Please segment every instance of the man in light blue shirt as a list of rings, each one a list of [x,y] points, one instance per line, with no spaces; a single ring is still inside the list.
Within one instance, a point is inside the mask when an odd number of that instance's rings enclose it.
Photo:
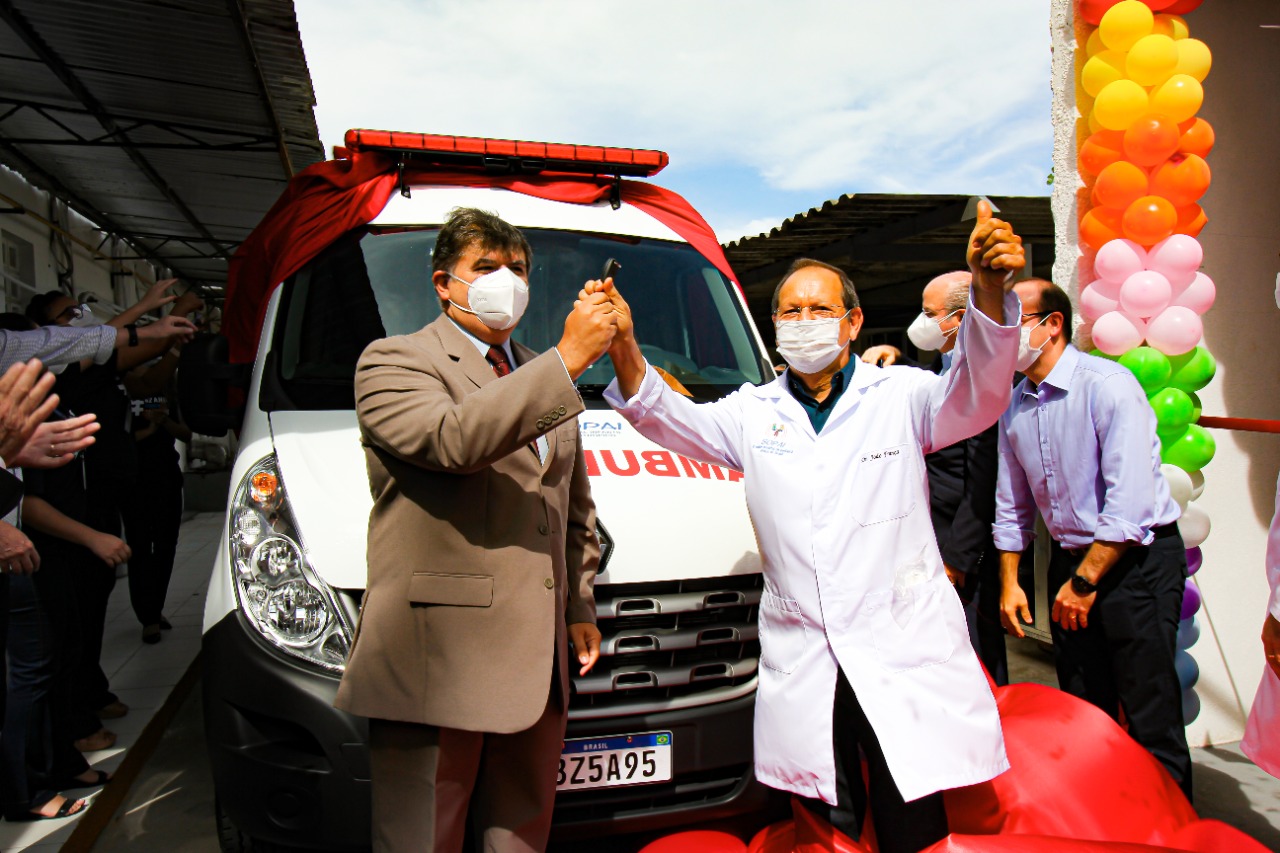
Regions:
[[[1122,709],[1131,735],[1162,762],[1190,799],[1191,765],[1181,713],[1181,692],[1173,661],[1186,570],[1185,549],[1175,524],[1180,514],[1162,474],[1155,417],[1134,375],[1116,363],[1080,352],[1071,343],[1072,309],[1066,293],[1048,281],[1030,278],[1014,288],[1023,302],[1022,337],[1018,368],[1025,375],[1000,423],[995,545],[1000,552],[1002,581],[1002,618],[1012,634],[1024,636],[1017,617],[1030,622],[1027,597],[1016,581],[1019,558],[1033,537],[1037,509],[1053,538],[1049,576],[1053,604],[1051,627],[1060,688],[1091,702],[1117,719]]]

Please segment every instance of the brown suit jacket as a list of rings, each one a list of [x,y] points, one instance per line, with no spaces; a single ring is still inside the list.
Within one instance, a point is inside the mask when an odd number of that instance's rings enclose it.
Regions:
[[[469,339],[444,315],[414,334],[376,340],[361,354],[355,377],[356,406],[374,504],[368,527],[368,583],[353,646],[334,705],[357,715],[476,731],[507,733],[529,729],[544,711],[551,685],[557,685],[566,708],[569,683],[566,622],[595,622],[594,579],[599,557],[595,517],[575,416],[585,408],[557,353],[539,354],[512,342],[517,369],[500,380]],[[549,446],[544,463],[528,445],[544,433]]]

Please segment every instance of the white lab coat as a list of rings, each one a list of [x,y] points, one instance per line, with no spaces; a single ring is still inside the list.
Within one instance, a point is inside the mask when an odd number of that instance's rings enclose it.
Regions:
[[[720,401],[698,405],[672,390],[649,368],[637,395],[623,402],[615,381],[605,398],[647,438],[678,453],[742,471],[748,505],[763,562],[765,587],[758,615],[762,656],[755,716],[755,767],[758,780],[772,787],[836,804],[832,719],[837,667],[843,669],[879,739],[891,773],[906,800],[991,779],[1008,768],[996,703],[968,638],[963,610],[944,573],[931,522],[924,454],[973,435],[994,424],[1008,404],[1019,335],[1020,303],[1009,293],[1003,308],[1012,326],[1001,326],[969,306],[952,368],[944,377],[913,368],[858,365],[820,435],[815,435],[805,410],[787,389],[785,375],[762,387],[746,385]]]

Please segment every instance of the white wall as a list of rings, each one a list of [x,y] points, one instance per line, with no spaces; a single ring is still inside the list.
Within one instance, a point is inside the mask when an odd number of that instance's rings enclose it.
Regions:
[[[120,306],[132,304],[155,279],[155,272],[149,263],[138,261],[111,264],[106,258],[133,254],[125,244],[110,240],[103,242],[105,235],[86,220],[72,212],[63,215],[64,229],[78,240],[70,243],[74,260],[73,296],[87,290],[93,292],[103,304]],[[34,281],[28,282],[38,293],[58,288],[57,271],[50,245],[51,229],[37,218],[50,219],[49,200],[46,194],[27,183],[16,173],[0,166],[0,208],[21,206],[31,213],[0,214],[0,228],[33,245],[35,257]],[[32,292],[24,291],[20,297],[13,299],[3,310],[22,312]],[[112,269],[133,273],[128,276],[117,276],[117,292],[112,293]],[[104,319],[117,312],[99,311]]]
[[[1204,270],[1217,284],[1217,303],[1205,317],[1205,344],[1219,362],[1217,377],[1200,395],[1206,415],[1280,420],[1280,355],[1276,332],[1280,317],[1274,299],[1280,244],[1280,124],[1280,29],[1263,29],[1261,24],[1280,25],[1280,5],[1273,0],[1209,0],[1186,17],[1192,36],[1206,42],[1213,53],[1214,67],[1205,82],[1205,102],[1200,114],[1216,129],[1217,143],[1208,160],[1213,174],[1211,188],[1202,201],[1210,222],[1199,237],[1205,251]],[[1194,746],[1238,740],[1264,665],[1259,638],[1267,594],[1264,564],[1267,529],[1272,515],[1280,460],[1280,436],[1213,430],[1219,451],[1205,471],[1206,489],[1199,502],[1212,518],[1213,532],[1203,547],[1206,562],[1195,578],[1203,594],[1201,641],[1190,650],[1200,666],[1201,714],[1187,729]],[[1053,0],[1056,141],[1054,213],[1059,218],[1058,267],[1054,276],[1075,291],[1075,191],[1079,184],[1074,160],[1073,62],[1063,60],[1074,48],[1070,22],[1072,0]]]

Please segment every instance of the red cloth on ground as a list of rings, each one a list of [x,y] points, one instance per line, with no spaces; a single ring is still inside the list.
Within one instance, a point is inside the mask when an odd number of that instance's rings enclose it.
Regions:
[[[268,299],[275,287],[311,260],[343,233],[372,221],[380,213],[399,183],[397,158],[382,152],[354,152],[349,159],[319,162],[295,175],[281,196],[231,258],[222,330],[229,340],[232,362],[253,360]],[[614,184],[611,178],[556,174],[521,177],[414,169],[410,166],[403,177],[408,185],[494,186],[541,198],[579,204],[592,204],[609,199]],[[682,196],[657,186],[634,181],[619,182],[620,198],[648,213],[683,238],[731,280],[737,281],[710,226]]]
[[[1012,769],[989,782],[944,793],[952,835],[927,849],[929,853],[1049,853],[1189,851],[1196,853],[1265,853],[1265,847],[1242,832],[1218,821],[1199,819],[1181,791],[1161,765],[1103,712],[1086,702],[1050,687],[1019,683],[994,690]],[[871,831],[856,843],[797,805],[793,819],[761,830],[748,846],[749,853],[867,853],[878,849]]]

